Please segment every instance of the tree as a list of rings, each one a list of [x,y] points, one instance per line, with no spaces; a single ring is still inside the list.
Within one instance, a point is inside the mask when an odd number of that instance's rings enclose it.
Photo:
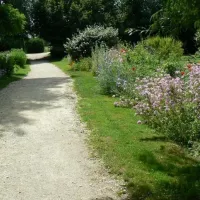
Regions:
[[[161,35],[171,35],[177,38],[182,40],[184,43],[185,49],[191,51],[189,52],[193,52],[195,51],[194,44],[194,36],[197,29],[200,28],[200,1],[198,0],[163,0],[163,6],[161,10],[154,15],[153,16],[153,23],[151,27],[152,31],[155,32],[159,33]]]
[[[160,9],[162,4],[161,3],[162,0],[123,0],[119,5],[119,12],[122,19],[120,23],[118,25],[120,32],[121,35],[123,39],[129,40],[133,42],[136,42],[141,39],[140,34],[143,30],[144,31],[148,30],[151,23],[151,16]]]
[[[86,28],[87,26],[97,24],[107,26],[115,25],[117,20],[116,19],[116,11],[114,3],[115,3],[115,0],[109,0],[111,1],[103,0],[98,1],[94,0],[41,0],[40,1],[36,1],[33,5],[32,19],[35,33],[46,40],[46,41],[50,42],[53,47],[62,48],[67,38],[71,38],[73,34],[77,32],[78,30]]]
[[[21,33],[24,29],[26,22],[25,16],[12,6],[8,4],[4,4],[0,5],[0,37],[2,37],[8,35],[15,35]]]

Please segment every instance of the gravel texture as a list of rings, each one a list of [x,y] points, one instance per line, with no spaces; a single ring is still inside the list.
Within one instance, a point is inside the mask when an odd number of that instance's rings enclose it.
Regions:
[[[29,75],[22,80],[12,83],[6,88],[0,91],[0,110],[1,114],[0,123],[0,199],[3,200],[93,200],[112,200],[121,199],[116,195],[121,189],[120,182],[113,179],[96,159],[91,158],[85,141],[87,134],[76,113],[76,104],[77,98],[72,88],[72,80],[57,68],[46,61],[41,61],[34,60],[31,65],[31,71]],[[29,58],[35,59],[48,55],[46,54],[39,54],[35,55],[29,55]]]

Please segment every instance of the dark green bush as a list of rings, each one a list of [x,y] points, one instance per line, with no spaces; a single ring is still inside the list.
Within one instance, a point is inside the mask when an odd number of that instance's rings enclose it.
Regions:
[[[44,40],[40,38],[33,38],[29,40],[28,40],[26,44],[26,49],[27,53],[40,53],[44,52]]]
[[[10,52],[10,56],[13,57],[15,64],[21,67],[22,68],[24,68],[27,61],[27,58],[25,52],[19,49],[14,49]]]
[[[51,56],[51,57],[56,58],[63,58],[64,56],[64,47],[62,46],[58,46],[60,45],[56,46],[55,45],[53,46],[52,46],[50,50]]]
[[[0,38],[0,51],[10,51],[12,49],[23,49],[24,47],[24,42],[26,39],[26,38],[20,35],[21,36],[8,36]]]
[[[102,43],[106,44],[109,47],[115,46],[118,42],[118,30],[111,27],[105,28],[101,26],[94,26],[92,27],[87,27],[83,32],[79,31],[79,33],[73,36],[72,39],[68,39],[67,43],[64,45],[68,54],[71,55],[73,60],[78,59],[82,57],[86,57],[91,56],[92,47],[93,49],[97,43],[98,45]]]
[[[15,65],[15,57],[10,53],[8,53],[7,58],[6,69],[6,73],[7,75],[11,75],[13,73]]]
[[[6,67],[7,60],[7,56],[8,52],[0,52],[0,69],[5,69]]]

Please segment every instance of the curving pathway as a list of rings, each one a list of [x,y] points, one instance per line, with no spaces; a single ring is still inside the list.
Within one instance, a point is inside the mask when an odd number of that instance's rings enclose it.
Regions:
[[[0,200],[93,200],[97,199],[105,200],[118,199],[116,194],[121,188],[118,182],[110,177],[108,175],[99,162],[90,158],[87,147],[84,141],[85,137],[83,125],[80,123],[78,115],[76,113],[76,102],[77,98],[72,88],[72,80],[57,68],[46,61],[32,61],[30,74],[22,80],[12,83],[6,88],[0,91]],[[38,54],[36,55],[28,55],[31,59],[40,58],[48,54]]]

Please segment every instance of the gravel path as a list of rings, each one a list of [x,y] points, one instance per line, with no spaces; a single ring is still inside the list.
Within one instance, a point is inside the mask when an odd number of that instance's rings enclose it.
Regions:
[[[97,160],[90,158],[85,140],[86,135],[83,127],[76,112],[76,102],[77,98],[72,88],[72,80],[57,68],[46,61],[32,61],[31,71],[27,77],[17,82],[12,83],[6,88],[0,91],[0,110],[1,114],[0,123],[0,199],[3,200],[93,200],[105,200],[118,199],[116,193],[121,189],[119,182],[110,177],[106,171]],[[29,55],[29,58],[39,58],[48,54],[38,54],[36,55]]]

